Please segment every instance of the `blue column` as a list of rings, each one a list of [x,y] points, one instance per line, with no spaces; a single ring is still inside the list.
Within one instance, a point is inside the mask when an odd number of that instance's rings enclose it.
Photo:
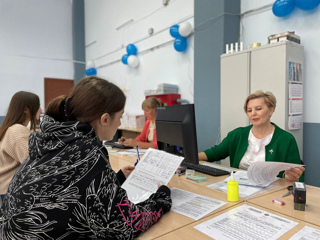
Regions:
[[[72,18],[73,40],[73,59],[78,61],[82,61],[84,62],[86,61],[85,56],[85,34],[84,23],[85,25],[84,18],[84,0],[75,0],[77,1],[73,1],[72,12]],[[74,63],[74,76],[75,84],[84,77],[85,77],[85,66],[84,64]]]
[[[240,14],[240,0],[194,0],[195,7],[194,20],[195,29],[194,38],[194,99],[196,116],[198,143],[198,148],[199,152],[215,145],[218,137],[220,138],[220,62],[220,55],[225,53],[225,44],[234,43],[239,40],[240,26],[240,16],[224,14],[222,13],[231,13]]]
[[[0,116],[0,125],[1,125],[5,118],[5,116]]]

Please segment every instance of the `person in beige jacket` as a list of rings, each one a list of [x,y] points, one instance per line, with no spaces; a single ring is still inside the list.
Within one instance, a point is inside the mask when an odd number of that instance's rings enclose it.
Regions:
[[[28,147],[29,135],[31,134],[31,130],[35,130],[41,111],[39,97],[35,94],[29,92],[21,91],[16,93],[15,93],[11,100],[7,114],[0,128],[0,195],[2,199],[7,191],[8,186],[15,173],[21,164],[28,156]],[[30,128],[27,126],[30,122]]]

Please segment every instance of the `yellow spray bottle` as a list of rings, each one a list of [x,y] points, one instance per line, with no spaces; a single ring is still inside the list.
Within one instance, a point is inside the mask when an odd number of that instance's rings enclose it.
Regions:
[[[233,174],[233,170],[231,173],[230,179],[227,183],[227,197],[228,201],[235,202],[239,201],[239,188],[237,180],[236,182]]]

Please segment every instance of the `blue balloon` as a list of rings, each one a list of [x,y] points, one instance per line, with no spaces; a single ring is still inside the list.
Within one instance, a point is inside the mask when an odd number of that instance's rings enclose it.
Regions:
[[[89,76],[94,76],[98,73],[97,72],[95,68],[90,68],[86,70],[86,75]]]
[[[295,3],[298,8],[306,11],[309,11],[315,8],[319,5],[319,0],[295,0]]]
[[[170,35],[175,38],[181,37],[179,33],[179,25],[173,25],[170,29]]]
[[[127,47],[127,51],[128,55],[136,55],[137,53],[137,49],[135,45],[133,44],[129,44]]]
[[[130,55],[127,54],[123,55],[121,60],[123,64],[127,64],[126,65],[128,64],[127,60],[129,56]]]
[[[185,51],[187,47],[187,42],[186,38],[182,37],[175,39],[174,43],[174,47],[176,51],[181,52]]]
[[[284,17],[288,15],[294,10],[295,6],[295,0],[277,0],[273,5],[273,6],[272,10],[275,16],[280,17]]]

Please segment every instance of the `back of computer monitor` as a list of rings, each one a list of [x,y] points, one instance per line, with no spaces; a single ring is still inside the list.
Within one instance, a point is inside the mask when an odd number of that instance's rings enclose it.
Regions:
[[[184,105],[165,106],[157,108],[156,126],[157,140],[159,149],[167,151],[177,155],[183,156],[187,162],[198,164],[198,158],[197,137],[196,132],[195,113],[193,104],[188,104]]]

